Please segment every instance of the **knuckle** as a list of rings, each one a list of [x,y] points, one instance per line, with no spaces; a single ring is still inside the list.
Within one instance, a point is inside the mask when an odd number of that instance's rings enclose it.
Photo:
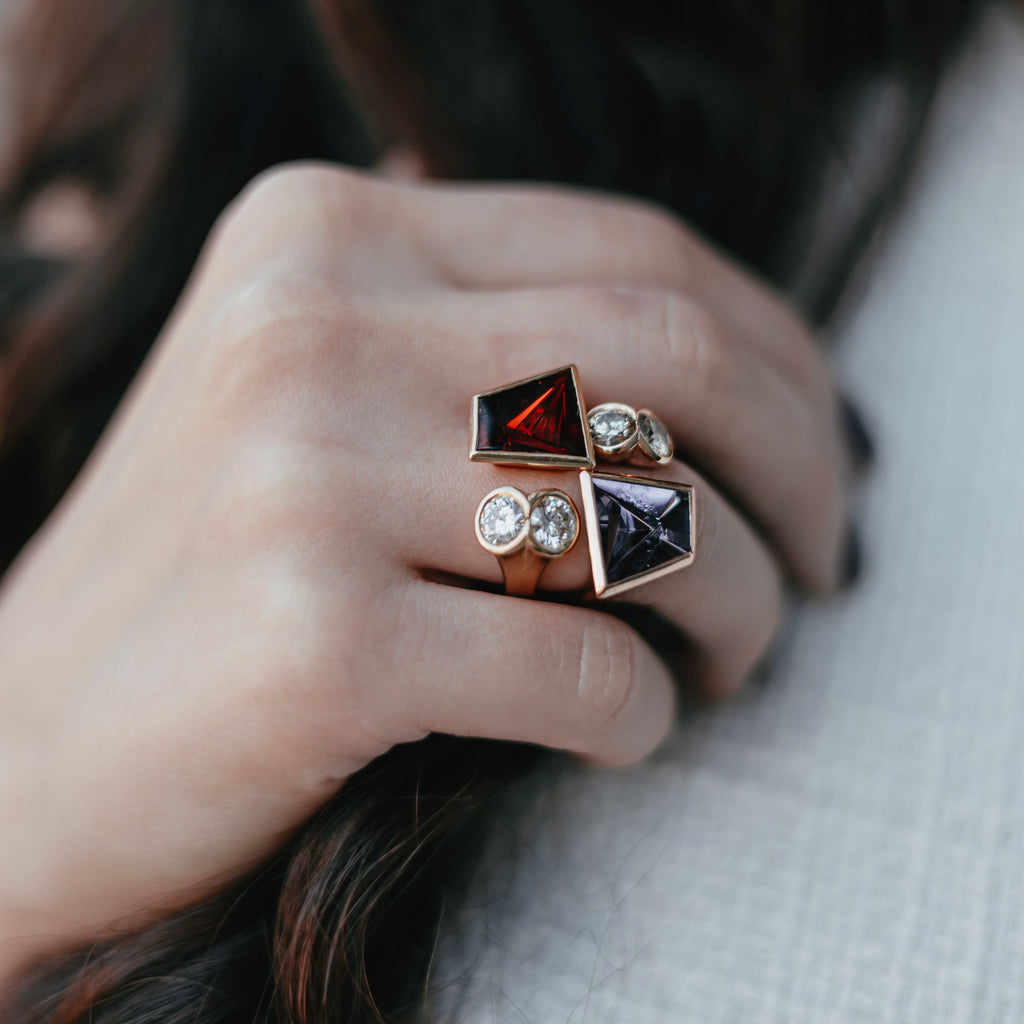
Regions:
[[[696,237],[671,213],[651,202],[640,199],[615,197],[597,200],[590,211],[590,220],[599,238],[604,241],[608,250],[616,254],[629,280],[699,293],[705,258]]]
[[[574,695],[577,715],[583,730],[588,734],[615,732],[624,726],[632,713],[638,684],[638,640],[628,627],[614,619],[599,624],[588,623],[583,627],[580,642],[577,683]]]
[[[215,314],[216,321],[214,334],[217,348],[231,354],[237,349],[255,349],[257,354],[261,344],[269,336],[286,336],[289,322],[306,303],[307,286],[281,274],[266,273],[256,275],[235,287],[224,297]]]
[[[564,290],[566,306],[557,310],[569,321],[578,318],[581,314],[598,322],[607,322],[623,330],[635,333],[649,315],[653,290],[631,285],[578,284]]]
[[[701,262],[695,239],[679,221],[657,207],[642,205],[637,208],[634,214],[634,229],[632,241],[638,252],[643,254],[645,263],[652,268],[655,280],[664,280],[676,288],[697,289],[701,271]]]
[[[328,212],[338,215],[353,212],[361,207],[366,192],[370,191],[369,179],[338,165],[309,161],[281,164],[262,171],[246,186],[234,203],[239,214],[254,217],[289,216],[297,211]]]
[[[328,283],[302,273],[267,269],[230,288],[210,311],[204,345],[197,355],[197,372],[205,402],[203,416],[261,418],[272,413],[293,394],[288,385],[321,391],[329,382],[339,395],[348,395],[347,384],[355,377],[340,372],[342,365],[352,366],[378,343],[376,303],[368,297],[356,294],[339,295]]]
[[[656,365],[669,370],[685,387],[686,394],[706,409],[715,409],[728,404],[736,388],[739,354],[730,335],[713,315],[703,307],[675,293],[664,292],[651,295],[647,319],[654,342],[652,354]]]
[[[223,301],[213,317],[212,339],[201,353],[198,370],[204,385],[205,411],[209,416],[233,418],[254,413],[266,413],[281,369],[285,352],[294,350],[301,325],[284,283],[278,280],[254,280],[234,290]]]
[[[296,443],[279,441],[245,446],[235,453],[221,475],[211,503],[208,521],[211,542],[216,550],[242,550],[246,552],[294,551],[301,555],[324,527],[323,508],[329,508],[331,483],[322,460]]]
[[[350,235],[352,228],[365,222],[369,212],[376,210],[379,204],[372,201],[376,191],[370,179],[349,169],[323,162],[303,161],[280,164],[262,171],[252,179],[225,209],[214,228],[212,239],[215,248],[237,244],[252,246],[255,237],[277,241],[284,237],[308,237],[310,232],[334,234],[341,230]]]

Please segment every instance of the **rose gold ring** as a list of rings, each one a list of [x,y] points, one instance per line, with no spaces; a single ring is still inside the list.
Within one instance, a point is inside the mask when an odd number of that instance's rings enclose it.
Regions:
[[[636,466],[665,465],[671,463],[674,453],[674,443],[662,421],[648,409],[637,409],[622,403],[610,402],[597,405],[589,411],[587,419],[588,429],[596,456],[607,462],[626,462]]]
[[[475,521],[476,536],[482,547],[496,556],[502,569],[507,595],[529,597],[534,594],[540,577],[551,561],[567,553],[574,545],[579,534],[579,516],[571,499],[562,491],[551,489],[537,491],[527,496],[515,488],[504,486],[493,490],[484,497],[477,510]]]

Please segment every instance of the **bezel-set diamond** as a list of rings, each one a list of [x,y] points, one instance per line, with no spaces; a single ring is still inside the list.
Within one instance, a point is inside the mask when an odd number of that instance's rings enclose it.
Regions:
[[[638,441],[641,449],[651,458],[660,464],[666,464],[672,460],[674,453],[674,446],[667,429],[659,418],[649,410],[641,409],[637,414]]]
[[[603,403],[589,410],[587,421],[595,452],[599,456],[606,459],[614,459],[625,454],[636,445],[638,436],[636,412],[632,407],[621,403]]]
[[[541,553],[552,556],[558,556],[567,552],[574,544],[579,532],[579,520],[574,507],[561,492],[547,491],[531,495],[530,538],[533,544]]]
[[[515,489],[506,487],[494,490],[483,499],[478,509],[476,520],[476,530],[479,541],[486,549],[497,554],[503,554],[517,547],[528,534],[529,504],[525,497]]]
[[[636,438],[637,426],[636,415],[630,407],[616,403],[604,403],[591,410],[588,416],[588,424],[595,447],[601,454],[611,453],[620,450]]]

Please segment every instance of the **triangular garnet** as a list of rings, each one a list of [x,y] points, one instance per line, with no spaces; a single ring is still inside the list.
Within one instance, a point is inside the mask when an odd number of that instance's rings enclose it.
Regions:
[[[538,377],[527,379],[475,397],[475,435],[471,458],[499,462],[532,462],[539,465],[592,466],[593,460],[575,368],[569,366]]]
[[[692,560],[692,490],[690,486],[623,476],[581,474],[586,497],[588,478],[592,489],[593,511],[588,517],[592,554],[595,558],[595,588],[598,595],[622,589],[652,574],[673,567],[680,567]]]

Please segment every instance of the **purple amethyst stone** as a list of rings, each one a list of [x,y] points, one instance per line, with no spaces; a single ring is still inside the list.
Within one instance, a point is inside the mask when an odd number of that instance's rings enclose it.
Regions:
[[[602,477],[595,474],[592,478],[599,524],[602,552],[608,587],[634,579],[690,555],[692,551],[691,535],[690,488],[640,482],[624,477]]]

